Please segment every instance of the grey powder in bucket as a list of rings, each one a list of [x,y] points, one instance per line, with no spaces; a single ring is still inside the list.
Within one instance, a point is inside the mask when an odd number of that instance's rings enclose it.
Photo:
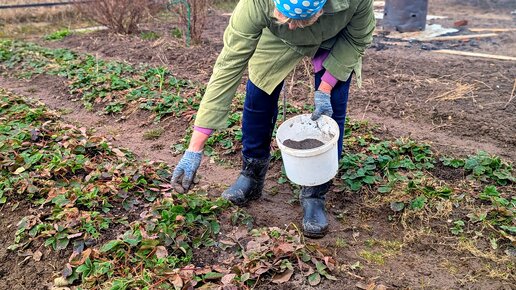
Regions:
[[[299,149],[303,150],[316,148],[321,146],[325,144],[319,140],[310,138],[308,139],[304,139],[299,141],[295,141],[290,139],[285,140],[283,143],[284,146],[294,149]]]

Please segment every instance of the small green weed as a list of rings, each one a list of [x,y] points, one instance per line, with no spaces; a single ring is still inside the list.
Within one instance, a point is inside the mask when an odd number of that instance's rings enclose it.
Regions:
[[[140,33],[140,37],[144,40],[156,40],[160,38],[159,34],[153,31],[144,31]]]
[[[460,220],[457,220],[453,222],[453,227],[450,228],[450,230],[454,235],[458,235],[464,232],[464,228],[465,224],[464,221]]]
[[[349,245],[348,244],[345,240],[341,238],[337,238],[335,242],[335,246],[338,248],[345,248]]]
[[[180,39],[184,38],[183,37],[183,34],[180,28],[176,27],[175,27],[171,30],[170,34],[174,37]]]

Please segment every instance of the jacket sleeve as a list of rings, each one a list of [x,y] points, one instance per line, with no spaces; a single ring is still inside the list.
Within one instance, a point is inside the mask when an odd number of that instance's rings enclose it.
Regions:
[[[359,4],[355,13],[346,27],[337,35],[337,39],[329,55],[326,59],[323,65],[333,76],[342,81],[346,81],[359,63],[368,45],[371,44],[376,23],[374,15],[373,4],[373,0],[363,0]]]
[[[267,26],[267,18],[265,12],[265,8],[261,6],[262,1],[246,0],[241,0],[237,5],[231,17],[223,36],[224,46],[216,61],[211,77],[196,116],[195,125],[200,127],[214,129],[219,129],[227,127],[226,121],[230,110],[232,100],[241,81],[243,73],[252,55],[255,50],[263,29]]]

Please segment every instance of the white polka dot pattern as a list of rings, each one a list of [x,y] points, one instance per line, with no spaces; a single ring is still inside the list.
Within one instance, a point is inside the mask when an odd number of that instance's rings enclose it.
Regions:
[[[284,15],[290,18],[295,19],[308,19],[310,18],[322,9],[325,4],[327,0],[274,0],[277,9]]]

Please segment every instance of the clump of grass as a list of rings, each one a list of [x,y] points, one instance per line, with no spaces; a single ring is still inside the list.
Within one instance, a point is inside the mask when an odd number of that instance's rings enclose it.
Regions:
[[[402,242],[393,240],[394,241],[383,240],[369,239],[365,241],[365,244],[368,249],[365,249],[359,252],[359,256],[361,257],[370,263],[374,263],[380,265],[384,265],[386,258],[393,256],[400,252],[404,244]]]
[[[379,265],[383,265],[385,262],[385,255],[382,253],[375,252],[368,250],[363,250],[359,252],[359,256],[366,260],[366,261],[370,263],[374,263]]]
[[[44,39],[48,41],[56,41],[61,40],[70,35],[71,33],[71,32],[68,28],[64,28],[64,29],[59,30],[49,34],[45,35]]]
[[[335,242],[335,246],[339,248],[344,248],[348,246],[348,244],[345,240],[341,238],[337,238]]]
[[[153,31],[144,31],[140,33],[140,37],[144,40],[156,40],[160,38],[160,35],[157,33]]]
[[[153,128],[155,129],[151,129],[145,132],[144,131],[143,138],[146,140],[155,140],[159,138],[164,133],[164,129],[162,128]]]

